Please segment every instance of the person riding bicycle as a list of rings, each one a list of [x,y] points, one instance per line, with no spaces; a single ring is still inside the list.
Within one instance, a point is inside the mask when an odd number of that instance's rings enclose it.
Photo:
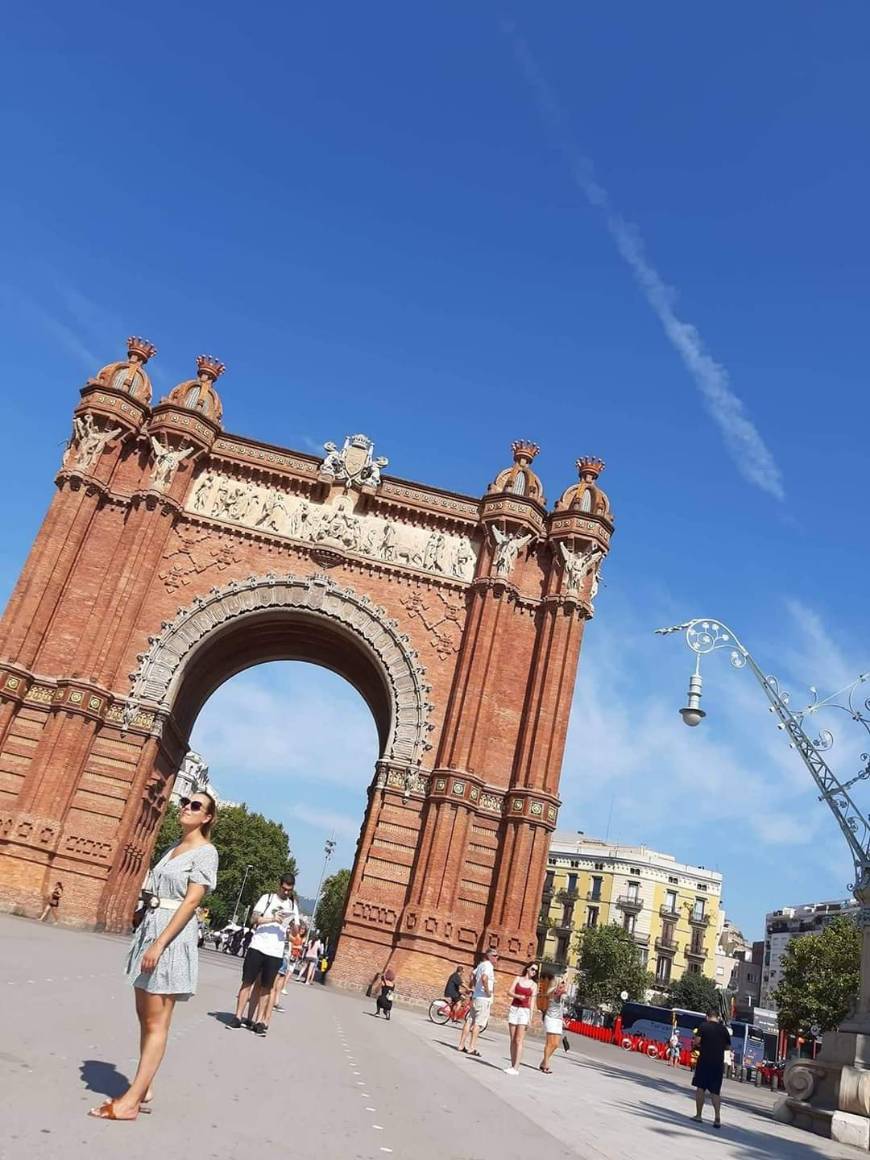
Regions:
[[[463,978],[463,969],[461,965],[457,965],[454,971],[449,978],[445,986],[444,997],[449,1000],[451,1007],[451,1018],[454,1017],[453,1013],[467,992]]]

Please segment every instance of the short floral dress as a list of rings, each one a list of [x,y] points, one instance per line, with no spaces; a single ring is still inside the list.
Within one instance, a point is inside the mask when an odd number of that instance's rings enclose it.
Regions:
[[[140,968],[141,960],[148,946],[168,925],[176,911],[160,908],[149,909],[134,935],[127,962],[126,974],[133,986],[150,993],[172,995],[184,1000],[196,992],[198,973],[198,921],[195,913],[164,950],[153,973],[143,973]],[[189,883],[205,885],[210,891],[217,882],[218,853],[212,844],[200,845],[173,858],[177,845],[170,847],[152,870],[149,889],[163,899],[179,901],[184,899]]]

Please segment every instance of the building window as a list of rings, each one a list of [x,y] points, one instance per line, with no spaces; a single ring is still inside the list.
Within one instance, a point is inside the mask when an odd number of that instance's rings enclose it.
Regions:
[[[544,892],[552,892],[553,889],[555,872],[551,870],[546,873],[544,888]]]
[[[626,914],[623,918],[623,929],[634,935],[636,924],[636,915]]]
[[[570,892],[576,892],[578,876],[576,873],[569,873],[567,879],[567,890]]]
[[[704,952],[703,938],[694,933],[693,932],[691,943],[691,951],[697,955]]]
[[[591,882],[590,898],[594,900],[598,900],[601,898],[601,894],[603,879],[600,877],[592,877]]]
[[[595,862],[593,868],[597,871],[603,871],[605,867],[603,862]]]
[[[562,936],[557,939],[556,948],[556,960],[561,963],[567,963],[569,940],[568,936]]]
[[[635,882],[629,882],[627,885],[627,895],[628,899],[634,902],[639,901],[639,883]]]
[[[572,860],[570,863],[571,868],[579,868],[580,863],[576,860]]]
[[[674,936],[675,928],[674,924],[669,922],[664,922],[662,926],[662,936],[661,936],[663,944],[667,946],[675,946],[675,941]]]
[[[705,915],[705,899],[696,899],[693,905],[692,915],[693,919],[698,920],[703,919]]]
[[[674,885],[678,885],[679,879],[673,876],[669,876],[668,883]]]
[[[662,956],[657,959],[656,965],[655,978],[657,983],[664,984],[669,983],[671,975],[671,962],[668,957]]]
[[[697,888],[698,890],[706,892],[708,888],[706,884],[702,883],[698,883]]]
[[[573,915],[573,903],[565,903],[563,906],[563,910],[561,922],[561,926],[571,926]]]
[[[629,874],[636,876],[640,876],[641,873],[640,868],[634,867],[629,867]]]
[[[598,926],[599,910],[598,906],[590,906],[587,910],[586,924],[587,928],[594,928]]]
[[[699,964],[695,963],[691,963],[688,967],[688,973],[694,975],[699,975],[701,972],[701,968]]]
[[[543,932],[538,935],[536,956],[539,960],[543,958],[545,953],[546,936],[546,932]]]
[[[665,901],[664,905],[666,910],[673,913],[677,911],[677,895],[676,891],[668,890],[665,895]]]

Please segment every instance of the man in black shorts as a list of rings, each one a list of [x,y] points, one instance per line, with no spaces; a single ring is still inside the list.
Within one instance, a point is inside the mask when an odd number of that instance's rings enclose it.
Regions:
[[[699,1054],[692,1082],[696,1090],[696,1114],[693,1118],[696,1122],[701,1122],[706,1093],[710,1093],[715,1115],[714,1125],[717,1129],[721,1127],[720,1113],[721,1109],[720,1093],[724,1072],[725,1051],[731,1046],[731,1037],[729,1031],[720,1021],[718,1014],[713,1011],[708,1011],[704,1022],[696,1030],[693,1043]]]
[[[274,983],[283,959],[288,928],[293,933],[300,920],[294,893],[295,877],[288,873],[282,876],[277,892],[262,895],[256,905],[251,923],[253,933],[243,964],[242,983],[238,993],[235,1015],[228,1026],[234,1028],[248,1027],[263,1037],[267,1033],[274,997]],[[252,1018],[244,1019],[244,1013],[250,1001],[252,1005]]]

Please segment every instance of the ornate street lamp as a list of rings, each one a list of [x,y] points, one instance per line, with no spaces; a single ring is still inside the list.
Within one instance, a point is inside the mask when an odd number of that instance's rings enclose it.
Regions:
[[[870,919],[870,824],[849,793],[855,783],[870,778],[870,753],[861,753],[862,767],[852,777],[840,781],[823,756],[834,747],[834,735],[827,729],[821,729],[813,740],[803,726],[821,710],[840,709],[870,734],[870,697],[865,697],[870,673],[861,673],[850,685],[822,700],[811,686],[812,702],[797,712],[788,707],[790,698],[773,676],[765,675],[747,648],[724,623],[711,619],[694,619],[682,624],[657,630],[661,636],[684,632],[687,645],[695,654],[695,668],[690,677],[687,704],[679,712],[686,726],[695,727],[707,716],[700,706],[702,691],[701,660],[704,655],[725,649],[734,668],[749,667],[769,701],[769,711],[778,718],[777,728],[787,734],[791,748],[797,751],[819,791],[819,799],[830,808],[848,845],[854,866],[854,882],[849,886],[861,908],[857,919],[863,931],[860,992],[857,1006],[835,1033],[826,1035],[822,1051],[816,1061],[800,1060],[790,1065],[786,1073],[787,1096],[781,1118],[800,1121],[800,1104],[810,1102],[819,1109],[829,1109],[831,1135],[848,1141],[870,1147]]]

